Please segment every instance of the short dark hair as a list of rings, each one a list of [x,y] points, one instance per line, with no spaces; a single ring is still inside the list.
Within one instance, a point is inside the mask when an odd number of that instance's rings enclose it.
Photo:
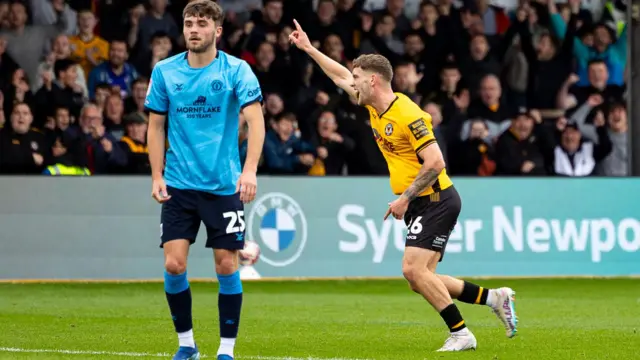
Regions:
[[[71,68],[75,66],[76,64],[75,62],[69,59],[61,59],[54,62],[54,73],[56,78],[59,77],[60,73],[66,71]]]
[[[170,40],[170,36],[168,32],[161,30],[154,32],[151,37],[151,41],[152,41],[159,38],[169,38]]]
[[[53,114],[54,116],[57,115],[58,111],[59,111],[63,110],[68,112],[69,114],[70,112],[70,111],[69,107],[62,105],[57,105],[53,107]]]
[[[391,82],[393,75],[393,69],[388,59],[381,55],[377,54],[365,54],[357,57],[353,62],[353,68],[360,68],[365,71],[369,71],[375,73],[379,75],[387,82]]]
[[[132,87],[138,84],[148,85],[149,81],[150,80],[145,77],[141,76],[137,78],[132,82]]]
[[[186,5],[183,11],[183,19],[190,16],[201,18],[209,18],[213,20],[216,25],[221,25],[224,19],[224,14],[222,8],[215,2],[211,0],[196,0]]]
[[[282,121],[289,121],[295,123],[297,119],[296,120],[296,116],[293,113],[285,111],[277,115],[276,119],[276,123],[278,123]]]
[[[595,58],[597,59],[593,59],[588,62],[588,68],[589,68],[593,65],[595,65],[602,64],[606,66],[606,62],[602,59],[601,59]]]
[[[110,39],[109,46],[110,50],[115,44],[124,44],[125,47],[127,52],[131,51],[130,50],[129,46],[128,41],[123,38],[118,37],[111,40]]]
[[[107,84],[109,83],[101,82],[96,85],[96,90],[109,90],[111,89],[111,85]]]
[[[447,70],[455,70],[460,71],[460,70],[456,63],[452,62],[447,62],[442,66],[441,71],[441,73],[445,72]]]
[[[93,11],[89,8],[82,8],[78,10],[77,13],[79,15],[83,13],[89,13],[95,16]],[[1,4],[1,0],[0,2]]]
[[[397,69],[401,67],[411,66],[412,64],[415,65],[413,62],[406,60],[401,60],[397,62],[395,66],[395,69]]]

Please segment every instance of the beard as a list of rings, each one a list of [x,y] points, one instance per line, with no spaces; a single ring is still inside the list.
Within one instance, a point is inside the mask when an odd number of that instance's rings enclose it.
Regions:
[[[356,97],[357,103],[359,106],[363,106],[368,104],[367,99],[367,98],[361,91],[357,91],[356,93]]]
[[[190,52],[201,54],[199,53],[204,53],[208,51],[212,48],[215,43],[216,39],[214,35],[210,41],[203,40],[200,44],[195,45],[191,45],[188,40],[187,43],[187,48]]]

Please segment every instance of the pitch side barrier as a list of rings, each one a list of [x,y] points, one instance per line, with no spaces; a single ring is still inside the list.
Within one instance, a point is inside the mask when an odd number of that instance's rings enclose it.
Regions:
[[[463,201],[461,217],[449,240],[446,257],[438,269],[451,275],[469,277],[627,277],[640,275],[640,210],[635,199],[640,192],[640,180],[633,178],[597,178],[575,179],[547,178],[453,178]],[[0,282],[87,281],[117,282],[161,280],[163,261],[159,241],[159,206],[150,198],[150,180],[145,177],[108,177],[82,178],[0,177]],[[242,220],[229,227],[246,227],[246,239],[258,242],[262,256],[256,266],[241,269],[244,279],[282,280],[319,279],[385,279],[401,277],[401,262],[407,228],[401,220],[381,220],[393,196],[387,178],[349,177],[260,177],[257,199],[245,208]],[[211,279],[212,251],[203,247],[206,234],[203,227],[190,256],[189,272],[194,281]]]

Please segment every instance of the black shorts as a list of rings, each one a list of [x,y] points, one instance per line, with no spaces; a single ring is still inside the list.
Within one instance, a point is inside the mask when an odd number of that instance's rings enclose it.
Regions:
[[[406,246],[418,247],[438,252],[441,254],[440,261],[442,260],[449,237],[454,228],[461,210],[461,199],[456,189],[452,185],[450,187],[437,193],[420,197],[414,200],[409,204],[408,209],[404,217],[404,221],[408,228],[406,240]]]
[[[222,196],[194,190],[183,190],[167,187],[168,194],[172,197],[162,205],[161,218],[161,247],[168,241],[179,239],[189,240],[191,244],[195,242],[201,223],[205,225],[207,232],[206,247],[210,248],[234,250],[243,248],[245,235],[244,208],[238,193],[226,196]]]

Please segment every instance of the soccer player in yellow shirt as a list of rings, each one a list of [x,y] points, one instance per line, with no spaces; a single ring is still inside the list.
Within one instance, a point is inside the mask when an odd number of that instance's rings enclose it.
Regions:
[[[369,110],[372,130],[377,143],[388,164],[392,191],[400,197],[389,204],[384,220],[390,215],[397,219],[403,219],[408,228],[402,267],[404,276],[414,291],[422,295],[440,314],[450,331],[450,336],[438,351],[459,351],[475,349],[477,345],[476,338],[467,327],[452,298],[468,303],[489,306],[505,326],[507,337],[512,338],[517,332],[517,319],[514,306],[515,293],[511,288],[486,289],[469,282],[436,273],[436,267],[443,257],[449,236],[457,221],[461,208],[461,200],[446,171],[442,154],[433,133],[430,115],[403,94],[393,92],[391,85],[393,70],[391,64],[385,57],[375,54],[362,55],[354,60],[352,72],[316,49],[298,23],[294,20],[296,29],[289,37],[290,41],[309,55],[336,84]]]

